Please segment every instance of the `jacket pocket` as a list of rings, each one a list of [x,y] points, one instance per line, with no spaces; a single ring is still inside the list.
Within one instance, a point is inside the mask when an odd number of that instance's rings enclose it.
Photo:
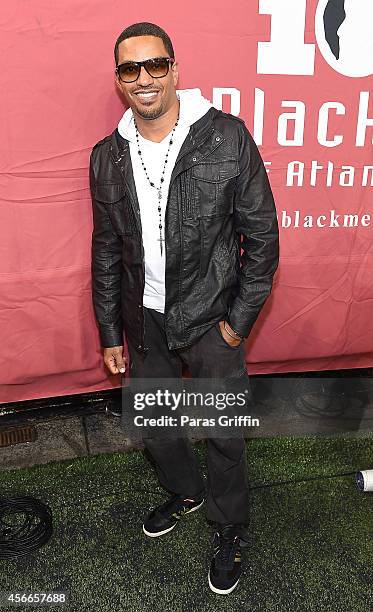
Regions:
[[[108,183],[96,185],[95,194],[95,198],[106,205],[110,220],[116,233],[120,235],[132,235],[135,230],[135,221],[131,205],[126,194],[125,186],[121,184],[116,184]]]
[[[197,218],[211,217],[216,216],[224,216],[230,214],[233,210],[233,199],[236,182],[236,178],[239,174],[239,165],[237,160],[232,159],[230,160],[207,161],[194,166],[191,171],[191,179],[192,187],[190,193],[193,199],[193,206]]]

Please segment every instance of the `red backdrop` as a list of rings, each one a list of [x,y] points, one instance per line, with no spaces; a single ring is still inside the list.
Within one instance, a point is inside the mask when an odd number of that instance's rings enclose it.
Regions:
[[[371,203],[373,102],[369,99],[373,65],[363,26],[369,16],[369,3],[359,2],[361,20],[347,1],[343,15],[337,0],[237,0],[229,5],[223,1],[188,2],[188,11],[169,0],[160,3],[99,0],[67,0],[63,2],[13,0],[2,4],[0,19],[2,69],[0,73],[1,110],[0,207],[0,402],[100,390],[121,384],[117,377],[109,376],[104,368],[91,299],[90,258],[92,217],[88,178],[89,154],[93,144],[115,128],[124,108],[115,90],[113,48],[116,37],[130,23],[149,20],[163,26],[172,37],[181,74],[179,89],[199,87],[203,94],[225,110],[241,116],[254,135],[267,166],[276,201],[281,235],[281,261],[272,292],[247,343],[248,372],[265,373],[372,366],[373,361],[372,314],[373,288]]]

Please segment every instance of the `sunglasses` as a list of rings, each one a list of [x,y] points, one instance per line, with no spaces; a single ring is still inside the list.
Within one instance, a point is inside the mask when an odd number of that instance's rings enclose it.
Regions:
[[[154,78],[161,78],[166,76],[169,71],[169,66],[175,62],[175,58],[163,57],[158,57],[156,58],[151,58],[141,62],[137,62],[133,61],[125,62],[117,66],[115,71],[118,77],[122,82],[129,83],[136,81],[140,74],[142,65],[149,75]]]

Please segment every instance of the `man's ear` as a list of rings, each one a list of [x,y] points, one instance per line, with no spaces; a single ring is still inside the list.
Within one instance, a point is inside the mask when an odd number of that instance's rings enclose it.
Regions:
[[[173,80],[175,88],[178,82],[179,75],[178,64],[177,62],[174,62],[172,66],[172,70]]]
[[[121,85],[118,77],[116,73],[115,76],[115,82],[116,86],[121,94],[122,93],[123,93]]]

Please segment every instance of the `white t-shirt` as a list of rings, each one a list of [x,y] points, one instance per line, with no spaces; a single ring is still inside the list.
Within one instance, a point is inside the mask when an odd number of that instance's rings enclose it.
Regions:
[[[137,194],[140,208],[145,261],[145,284],[143,302],[144,306],[163,313],[165,304],[165,239],[162,243],[162,256],[160,249],[160,237],[158,203],[158,190],[151,186],[147,178],[138,153],[138,147],[136,142],[130,142],[130,152]],[[139,142],[143,161],[150,179],[158,189],[171,134],[171,132],[159,143],[144,139],[139,133]],[[180,149],[191,127],[184,128],[177,126],[173,138],[173,142],[169,150],[162,188],[161,210],[162,238],[165,238],[165,213],[171,175]]]

